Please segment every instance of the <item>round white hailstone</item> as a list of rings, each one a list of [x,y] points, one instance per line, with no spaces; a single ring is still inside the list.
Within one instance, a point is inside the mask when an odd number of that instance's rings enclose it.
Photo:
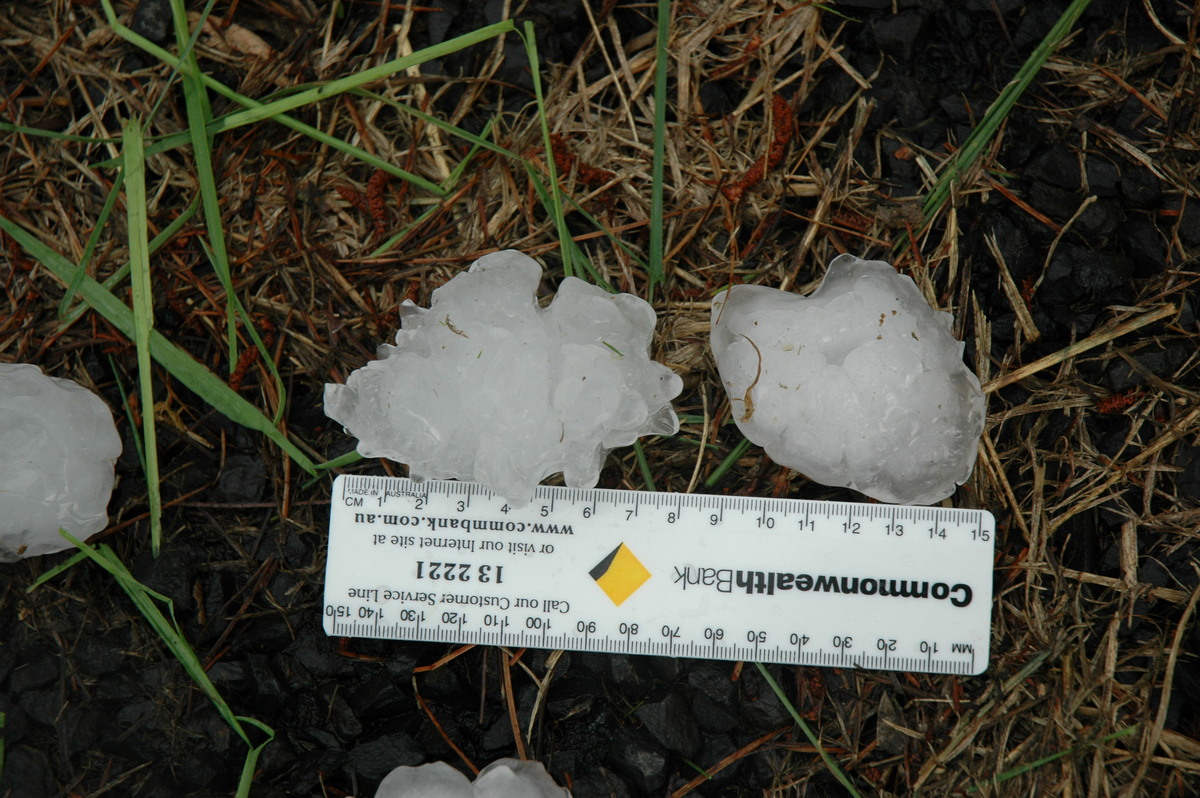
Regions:
[[[380,784],[374,798],[559,798],[570,797],[569,791],[556,785],[540,762],[500,759],[481,770],[473,784],[463,774],[444,762],[429,763],[418,767],[401,766],[391,771]]]
[[[516,504],[526,504],[543,477],[561,471],[569,487],[595,487],[607,452],[645,435],[676,433],[679,422],[669,403],[682,390],[682,379],[647,356],[656,318],[647,302],[628,294],[615,295],[570,276],[563,281],[552,305],[541,310],[534,297],[543,273],[539,263],[521,253],[509,250],[486,255],[434,292],[428,310],[405,301],[395,346],[381,345],[378,359],[353,372],[344,385],[326,384],[325,412],[360,440],[356,450],[366,457],[385,457],[408,465],[413,479],[468,479],[480,482]]]
[[[932,504],[948,496],[971,475],[986,412],[979,381],[962,360],[964,344],[952,338],[950,314],[932,309],[913,282],[886,263],[842,255],[833,260],[821,285],[808,298],[762,286],[735,286],[713,299],[711,344],[736,423],[747,439],[763,447],[772,459],[826,485],[850,487],[876,499],[892,503]]]
[[[114,481],[114,464],[123,448],[108,407],[95,395],[70,380],[45,376],[38,367],[30,364],[0,364],[0,503],[0,561],[6,562],[73,548],[59,533],[60,526],[81,541],[107,527],[107,507]]]

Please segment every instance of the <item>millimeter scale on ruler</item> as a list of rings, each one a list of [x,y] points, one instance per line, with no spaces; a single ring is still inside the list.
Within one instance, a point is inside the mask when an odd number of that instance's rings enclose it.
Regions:
[[[519,508],[476,483],[342,475],[333,484],[324,609],[325,633],[335,636],[506,646],[956,674],[980,674],[988,664],[995,528],[993,515],[981,510],[539,486],[531,503]]]

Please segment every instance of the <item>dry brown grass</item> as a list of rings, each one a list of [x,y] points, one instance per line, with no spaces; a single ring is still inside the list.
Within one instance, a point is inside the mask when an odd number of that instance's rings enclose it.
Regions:
[[[1095,331],[1073,344],[1034,356],[1039,331],[1002,259],[999,285],[1021,329],[1016,345],[999,352],[960,245],[962,219],[1005,188],[996,154],[956,191],[951,205],[922,233],[916,197],[895,197],[853,153],[860,141],[876,152],[895,144],[865,138],[871,80],[845,61],[835,26],[815,6],[695,0],[676,9],[671,38],[673,84],[666,154],[665,285],[657,352],[686,382],[681,436],[645,446],[658,490],[695,491],[737,441],[707,347],[708,299],[720,286],[743,281],[807,291],[837,252],[888,251],[905,236],[912,242],[894,257],[934,304],[955,314],[988,394],[989,418],[975,474],[954,501],[996,512],[1002,532],[997,554],[992,666],[982,678],[797,669],[797,701],[847,771],[867,792],[929,794],[1113,796],[1194,794],[1200,787],[1200,740],[1167,725],[1172,688],[1196,662],[1196,579],[1184,571],[1146,582],[1139,571],[1178,554],[1177,569],[1197,569],[1200,505],[1174,486],[1180,447],[1200,445],[1196,353],[1172,373],[1150,375],[1125,407],[1106,399],[1083,375],[1179,340],[1200,348],[1200,331],[1183,309],[1200,275],[1195,253],[1173,238],[1165,272],[1140,284],[1137,304],[1106,309]],[[272,350],[293,389],[342,379],[395,330],[400,300],[427,301],[430,292],[481,253],[511,246],[555,263],[556,236],[519,162],[480,152],[445,199],[373,175],[370,169],[269,122],[216,137],[215,152],[236,286],[261,329],[277,331]],[[183,114],[159,67],[131,70],[130,49],[108,32],[93,4],[56,2],[0,10],[2,120],[104,140],[79,144],[12,132],[0,137],[0,211],[78,263],[114,175],[94,164],[117,153],[118,116],[147,112],[166,93],[152,132],[180,130]],[[562,137],[563,191],[601,221],[603,232],[570,217],[593,266],[616,288],[642,294],[648,276],[606,233],[646,257],[653,113],[653,35],[626,39],[612,15],[592,13],[592,32],[573,63],[546,67],[550,129]],[[1100,64],[1056,56],[1030,106],[1046,127],[1065,136],[1082,114],[1136,98],[1163,123],[1156,138],[1136,143],[1101,125],[1088,129],[1089,147],[1149,167],[1180,202],[1197,202],[1199,115],[1165,124],[1179,103],[1194,102],[1195,39],[1181,40],[1131,61]],[[305,80],[341,76],[411,49],[407,26],[367,26],[360,43],[338,38],[336,21],[294,3],[241,2],[234,25],[199,41],[203,62],[251,97]],[[54,313],[65,288],[4,238],[0,356],[89,382],[86,353],[110,352],[126,375],[134,371],[130,344],[91,312],[64,328]],[[475,76],[452,80],[411,75],[373,89],[395,101],[433,108],[456,125],[495,119],[494,141],[536,163],[545,161],[531,107],[519,91],[497,92],[501,50],[480,58]],[[368,97],[342,96],[305,111],[309,122],[428,179],[443,180],[464,160],[465,146],[445,132]],[[219,373],[224,325],[220,288],[196,242],[203,224],[195,219],[154,260],[161,328]],[[738,494],[841,497],[769,462],[754,448],[735,465],[718,489]],[[196,191],[185,148],[152,157],[151,234],[182,212]],[[800,795],[824,769],[811,750],[782,734],[753,742],[740,755],[769,757],[778,770],[778,795]],[[170,384],[154,413],[188,445],[223,453],[224,432]],[[1099,514],[1119,518],[1117,569],[1067,567],[1064,553],[1104,534]],[[771,149],[778,95],[800,111],[791,146],[756,186],[742,180]],[[705,117],[699,87],[722,77],[738,77],[748,88],[733,114]],[[89,272],[104,279],[127,257],[119,212],[101,238]],[[281,514],[299,527],[315,522],[288,503],[302,492],[282,454],[270,453]],[[241,393],[267,410],[277,401],[262,363],[248,361]],[[620,455],[604,476],[610,486],[644,487],[632,454]],[[1095,439],[1098,417],[1127,421],[1117,455],[1104,454]],[[300,445],[319,456],[334,439],[315,426],[288,423]],[[127,523],[144,509],[133,501],[114,520],[128,551],[146,542]],[[822,87],[840,70],[858,89],[837,105],[822,100]],[[254,29],[294,44],[266,59],[255,56]],[[910,154],[931,179],[947,155],[910,144]],[[995,787],[992,777],[1056,754],[1066,754]],[[377,255],[374,248],[432,207],[434,213]],[[1178,78],[1158,66],[1182,57]],[[736,202],[724,189],[745,186]]]

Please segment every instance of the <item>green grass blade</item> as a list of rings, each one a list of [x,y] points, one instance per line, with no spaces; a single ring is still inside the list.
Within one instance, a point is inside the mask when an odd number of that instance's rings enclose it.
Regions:
[[[425,123],[464,140],[475,146],[515,160],[521,160],[518,154],[492,141],[488,136],[496,120],[490,118],[485,128],[479,135],[457,126],[423,110],[383,95],[363,89],[355,89],[352,94],[389,106],[394,109],[417,118]],[[443,183],[442,189],[448,193],[451,189]]]
[[[531,22],[525,22],[522,39],[530,66],[535,96],[538,119],[542,134],[544,151],[544,162],[549,175],[550,189],[550,200],[546,207],[554,222],[559,238],[564,275],[576,277],[573,258],[578,250],[570,234],[565,221],[560,185],[553,156],[553,151],[540,76],[540,63],[533,26]]]
[[[273,729],[260,721],[243,716],[237,716],[238,720],[245,724],[252,725],[264,732],[267,736],[259,745],[250,747],[247,753],[239,779],[239,783],[234,798],[249,798],[258,761],[262,751],[274,738],[275,734]]]
[[[565,239],[560,239],[562,249],[570,253],[573,263],[579,264],[592,280],[596,284],[612,293],[617,291],[596,270],[574,240],[567,231]],[[556,206],[556,200],[551,191],[544,183],[530,162],[521,159],[522,163],[533,187],[544,207],[548,209]]]
[[[489,119],[483,129],[480,137],[471,136],[478,139],[479,143],[475,143],[464,158],[454,169],[448,179],[443,182],[441,187],[450,192],[481,149],[492,149],[484,146],[496,120]],[[386,253],[399,242],[405,239],[408,235],[441,209],[440,205],[434,205],[379,246],[368,256],[372,258],[378,257]]]
[[[1064,758],[1129,735],[1139,730],[1139,725],[1135,724],[1105,735],[1098,740],[1080,744],[1067,749],[1038,759],[1032,762],[1009,769],[998,774],[991,778],[990,782],[994,787],[1058,760]],[[978,786],[973,786],[966,791],[972,793],[979,791]]]
[[[237,295],[227,295],[227,303],[238,316],[243,319],[246,331],[268,369],[275,383],[278,399],[276,410],[271,422],[274,425],[278,425],[282,417],[286,402],[286,391],[282,377],[272,355]],[[200,238],[200,243],[211,263],[215,255],[204,240]],[[229,366],[231,374],[236,367],[236,362],[233,358],[237,350],[231,350]]]
[[[226,307],[225,311],[229,369],[232,374],[238,360],[237,322],[239,318],[273,376],[278,402],[273,424],[279,424],[286,401],[286,388],[269,352],[253,323],[252,319],[238,298],[234,287],[222,221],[221,208],[212,161],[211,140],[207,130],[212,114],[198,62],[191,48],[194,38],[188,29],[187,13],[182,0],[171,0],[177,45],[186,56],[179,62],[198,182],[209,240],[202,242],[225,292]]]
[[[711,488],[718,484],[732,467],[749,449],[752,444],[748,439],[743,438],[730,452],[711,474],[706,479],[704,484],[706,488]]]
[[[122,403],[140,465],[144,474],[148,470],[141,435],[138,429],[129,401],[128,394],[113,357],[109,355],[108,359]]]
[[[192,203],[151,241],[149,245],[149,254],[152,256],[177,234],[196,212],[199,207],[199,197],[193,199]],[[57,328],[59,334],[75,323],[88,309],[88,304],[84,302],[69,310]],[[130,270],[130,265],[127,261],[120,267],[101,284],[105,289],[110,291],[128,275]],[[82,270],[77,272],[72,281],[73,286],[77,281],[82,281],[83,275]]]
[[[128,242],[130,255],[134,332],[134,343],[137,351],[145,475],[147,483],[152,549],[153,556],[157,557],[161,546],[162,531],[161,518],[162,510],[157,452],[150,344],[150,334],[153,324],[153,305],[148,248],[148,227],[146,205],[145,166],[141,122],[132,118],[124,124],[124,147]],[[78,285],[83,270],[80,266],[71,285]]]
[[[658,0],[657,9],[656,60],[654,98],[655,108],[653,146],[650,228],[650,244],[647,295],[647,301],[653,303],[654,291],[664,280],[664,185],[667,73],[669,61],[668,45],[670,22],[670,0]]]
[[[923,204],[926,227],[942,208],[962,176],[969,171],[984,151],[1018,100],[1024,93],[1042,67],[1073,27],[1092,0],[1073,0],[1038,46],[988,109],[980,123],[972,132],[941,174]]]
[[[225,122],[232,128],[276,117],[292,109],[308,105],[365,85],[387,79],[398,73],[431,60],[441,59],[455,52],[515,30],[515,24],[510,20],[505,20],[464,34],[445,42],[422,49],[411,54],[361,71],[346,77],[296,92],[280,99],[261,104],[230,115]]]
[[[362,460],[364,456],[353,450],[333,459],[317,464],[316,467],[321,472],[346,466]],[[309,490],[319,482],[327,478],[326,474],[320,474],[311,478],[302,485],[304,490]]]
[[[87,268],[90,263],[105,227],[122,189],[124,180],[124,170],[120,170],[115,177],[112,187],[86,244],[79,263],[79,275],[85,274]],[[79,276],[67,288],[59,304],[59,319],[65,319],[68,315],[78,289]]]
[[[0,132],[17,133],[24,135],[41,137],[66,142],[93,144],[115,144],[121,142],[119,137],[101,137],[66,134],[56,131],[19,125],[0,121]]]
[[[411,106],[371,92],[357,90],[353,93],[389,105],[396,109],[416,117],[472,144],[474,149],[485,149],[521,163],[534,182],[534,187],[545,207],[549,207],[553,200],[544,183],[528,161],[516,153],[492,142],[483,136],[477,135]],[[630,259],[649,272],[649,267],[644,259],[624,241],[609,230],[570,196],[563,197],[573,210],[581,215],[598,231],[602,232],[614,246],[623,250]],[[593,268],[576,244],[574,252],[594,281],[609,290],[614,291]],[[457,182],[447,181],[443,187],[448,189]],[[490,130],[493,120],[489,120],[486,132]],[[382,254],[382,248],[373,254]],[[465,159],[460,168],[466,165]]]
[[[434,183],[397,167],[383,159],[286,115],[284,106],[255,100],[240,94],[212,77],[201,73],[198,77],[208,89],[253,111],[270,105],[270,113],[263,117],[271,119],[334,149],[351,155],[362,162],[421,188],[437,196],[445,196],[446,192]],[[330,97],[369,82],[391,77],[396,71],[431,60],[443,58],[464,48],[505,33],[516,31],[512,21],[505,20],[417,52],[338,82],[314,88],[304,95],[309,102]],[[111,28],[121,37],[174,68],[180,68],[180,59],[121,23],[110,0],[101,0],[105,15]],[[235,113],[212,121],[206,129],[211,136],[259,120]],[[153,154],[189,143],[189,133],[171,135],[147,147],[147,154]],[[290,95],[276,103],[285,103],[300,95]],[[329,89],[336,84],[337,91]],[[370,75],[363,81],[362,75]]]
[[[447,179],[442,183],[441,187],[448,192],[452,191],[461,179],[473,160],[484,147],[482,142],[488,142],[496,120],[492,117],[485,124],[479,136],[473,137],[477,140],[472,142],[472,146],[460,162],[456,165]]]
[[[171,599],[150,589],[138,581],[109,547],[103,544],[94,548],[60,529],[61,534],[78,547],[86,556],[113,576],[117,582],[190,677],[213,704],[221,717],[248,747],[237,792],[237,796],[248,796],[256,763],[262,748],[274,738],[274,731],[262,722],[236,715],[210,680],[202,664],[183,634],[175,617],[173,603]],[[243,724],[254,726],[266,735],[266,740],[256,745],[251,740]],[[167,607],[169,619],[159,607],[160,603]]]
[[[179,52],[179,59],[177,65],[173,67],[165,82],[164,90],[160,92],[157,100],[147,116],[147,122],[157,117],[161,105],[173,96],[173,92],[168,89],[180,73],[181,68],[187,63],[197,63],[194,54],[194,49],[204,27],[207,23],[217,0],[206,0],[205,6],[199,13],[193,34],[183,43],[177,37],[177,45]],[[173,21],[178,19],[172,8]],[[186,33],[186,19],[182,27]],[[204,101],[207,106],[208,100],[206,95]],[[211,107],[207,116],[211,118]],[[185,134],[190,136],[190,130]],[[177,33],[180,28],[176,26]]]
[[[241,426],[263,433],[284,451],[307,472],[315,476],[317,472],[313,462],[258,410],[186,352],[152,329],[149,341],[151,354],[170,374],[195,393],[215,410]],[[76,266],[19,225],[0,214],[0,228],[14,239],[32,257],[36,259],[64,285],[68,285],[78,272]],[[134,335],[132,310],[92,277],[84,276],[80,284],[80,294],[87,303],[123,334],[132,340]]]
[[[777,682],[762,663],[754,663],[763,677],[818,753],[834,778],[845,787],[849,794],[855,798],[861,798],[860,794],[836,762],[823,747],[819,739],[800,715]]]
[[[650,467],[640,440],[634,442],[635,455],[646,489],[650,491],[657,491]]]
[[[112,576],[191,678],[210,700],[226,723],[249,745],[250,741],[237,717],[208,678],[201,662],[184,637],[175,619],[172,600],[140,583],[107,545],[103,544],[93,547],[62,531],[63,535]],[[156,601],[166,606],[170,619],[163,613]]]
[[[201,73],[195,53],[187,47],[190,37],[187,25],[187,14],[182,0],[170,0],[177,45],[185,55],[180,64],[188,123],[205,221],[210,241],[210,260],[225,292],[226,308],[225,312],[229,367],[231,373],[237,363],[237,320],[240,316],[237,299],[231,275],[211,154],[211,139],[206,129],[212,117],[207,91],[199,77]]]
[[[43,573],[25,590],[26,594],[31,593],[43,584],[47,582],[81,562],[88,559],[87,555],[82,552],[76,552],[74,555]]]
[[[446,195],[436,184],[398,167],[374,154],[343,141],[314,127],[284,115],[277,115],[273,120],[310,138],[325,146],[347,154],[368,165],[440,197]],[[155,138],[152,144],[147,145],[146,150],[148,156],[185,146],[190,143],[190,132],[181,132]],[[207,87],[228,98],[246,106],[257,106],[257,102],[235,92],[206,75],[201,77]],[[210,136],[229,130],[223,121],[228,117],[216,117],[205,128]],[[92,163],[93,168],[113,167],[117,162],[109,159]],[[174,58],[164,51],[169,58]]]
[[[374,258],[383,255],[393,248],[397,243],[403,240],[414,230],[420,227],[430,218],[444,208],[440,205],[433,205],[423,212],[415,219],[385,241],[367,257]]]
[[[364,457],[356,451],[350,451],[338,457],[328,461],[317,464],[316,468],[324,470],[339,468],[361,461]]]
[[[622,239],[618,235],[614,234],[589,212],[576,202],[574,198],[567,196],[566,200],[571,206],[573,210],[581,215],[597,230],[603,233],[614,246],[622,250],[631,260],[639,265],[649,273],[650,268],[647,262]],[[602,280],[591,266],[589,262],[585,260],[584,265],[589,274],[596,275],[594,279],[598,282]],[[616,291],[605,283],[601,285],[611,291]]]

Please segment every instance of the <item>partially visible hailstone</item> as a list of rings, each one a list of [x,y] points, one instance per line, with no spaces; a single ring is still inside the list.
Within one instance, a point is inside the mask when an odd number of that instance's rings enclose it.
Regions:
[[[409,465],[412,478],[477,480],[514,503],[525,504],[542,478],[561,471],[568,487],[595,487],[606,453],[643,435],[676,433],[679,422],[669,403],[682,389],[682,379],[647,356],[656,318],[649,304],[629,294],[614,295],[571,276],[562,281],[553,304],[541,310],[534,297],[543,272],[536,260],[510,249],[484,256],[433,293],[430,309],[420,308],[406,301],[400,310],[402,325],[394,346],[380,346],[380,358],[353,372],[344,385],[326,384],[325,412],[360,440],[356,450],[366,457],[385,457]]]
[[[0,364],[0,560],[4,562],[73,548],[59,532],[61,526],[81,541],[107,527],[106,511],[114,481],[114,463],[123,448],[108,407],[92,393],[70,380],[46,376],[32,364]]]
[[[480,771],[473,784],[463,774],[444,762],[429,763],[418,767],[401,766],[391,771],[380,784],[374,798],[570,798],[570,792],[556,785],[542,764],[538,762],[509,759],[499,759]]]
[[[964,344],[952,337],[952,315],[931,308],[912,280],[886,263],[842,255],[833,260],[821,285],[808,298],[763,286],[737,285],[713,299],[711,344],[736,423],[747,439],[763,447],[772,459],[826,485],[850,487],[884,502],[932,504],[946,497],[971,475],[986,412],[979,381],[962,360]]]

